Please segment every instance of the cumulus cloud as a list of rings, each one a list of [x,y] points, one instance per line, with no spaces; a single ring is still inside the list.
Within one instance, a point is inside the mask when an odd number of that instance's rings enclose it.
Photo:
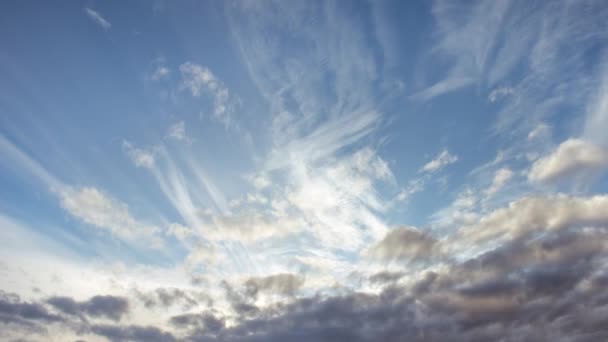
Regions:
[[[458,161],[458,156],[450,154],[448,150],[444,150],[435,157],[435,158],[424,165],[420,170],[420,172],[427,172],[432,173],[440,170],[444,167],[457,161]]]
[[[100,26],[105,30],[107,30],[111,28],[111,23],[105,19],[96,11],[90,8],[84,8],[85,12],[89,18],[91,18],[94,22]]]
[[[563,142],[550,154],[535,161],[530,170],[527,178],[532,182],[543,183],[557,182],[565,180],[581,180],[594,175],[608,168],[608,150],[589,142],[580,139],[572,138]]]

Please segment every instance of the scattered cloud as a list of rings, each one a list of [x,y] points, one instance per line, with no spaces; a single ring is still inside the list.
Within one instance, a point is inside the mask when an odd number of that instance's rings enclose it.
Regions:
[[[111,28],[111,23],[105,19],[96,11],[88,7],[84,9],[86,14],[90,18],[97,24],[103,28],[105,30],[107,30]]]
[[[514,89],[511,87],[505,86],[501,86],[503,87],[494,88],[488,96],[488,100],[493,103],[494,102],[495,102],[501,98],[514,94]]]
[[[574,138],[571,138],[561,143],[553,152],[548,155],[537,160],[533,164],[528,174],[528,178],[531,182],[544,183],[557,182],[567,180],[585,181],[602,171],[608,168],[608,151],[604,148],[583,140]]]
[[[184,121],[180,121],[168,127],[167,136],[168,138],[173,139],[179,141],[183,141],[187,142],[191,139],[187,136],[186,131],[185,123]]]
[[[122,239],[129,241],[136,241],[140,239],[146,240],[155,244],[157,247],[160,243],[156,235],[159,230],[157,227],[146,225],[134,219],[129,212],[127,205],[110,197],[103,192],[93,187],[85,187],[81,188],[65,188],[60,193],[61,206],[70,214],[88,224],[107,230],[114,235]]]
[[[151,79],[154,80],[159,80],[163,79],[168,78],[171,72],[171,71],[168,67],[164,66],[157,66],[157,67],[153,73],[152,72]]]
[[[140,167],[151,169],[154,168],[156,160],[154,153],[151,151],[135,147],[133,144],[127,141],[123,141],[123,149],[127,155],[131,160],[135,166]]]
[[[435,158],[424,165],[420,170],[420,172],[425,172],[432,173],[440,170],[444,167],[448,165],[452,164],[458,161],[458,156],[450,154],[448,150],[444,150],[439,154]]]
[[[211,70],[206,67],[191,62],[187,62],[180,65],[179,69],[182,75],[182,79],[181,88],[190,91],[191,95],[195,97],[199,97],[205,93],[209,93],[213,98],[214,103],[213,108],[213,117],[227,127],[234,125],[232,114],[233,114],[233,104],[231,101],[228,88],[215,76]]]
[[[485,192],[486,196],[490,197],[494,195],[503,188],[506,183],[513,177],[513,171],[507,168],[501,168],[497,170],[490,186]]]

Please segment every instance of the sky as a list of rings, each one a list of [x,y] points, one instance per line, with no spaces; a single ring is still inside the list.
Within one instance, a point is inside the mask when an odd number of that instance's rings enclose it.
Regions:
[[[244,1],[46,1],[0,1],[0,340],[5,341],[512,341],[608,341],[608,56],[608,7],[605,1]]]

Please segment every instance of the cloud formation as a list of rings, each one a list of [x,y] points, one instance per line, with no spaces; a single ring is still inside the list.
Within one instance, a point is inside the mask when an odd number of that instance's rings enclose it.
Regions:
[[[572,138],[563,142],[552,152],[548,155],[541,158],[534,162],[528,175],[528,179],[533,182],[538,182],[542,183],[555,182],[572,179],[582,181],[596,175],[600,172],[608,168],[608,150],[589,142],[579,139]]]
[[[111,23],[105,19],[96,11],[88,7],[84,9],[84,10],[88,17],[92,19],[95,23],[102,27],[105,31],[111,28]]]

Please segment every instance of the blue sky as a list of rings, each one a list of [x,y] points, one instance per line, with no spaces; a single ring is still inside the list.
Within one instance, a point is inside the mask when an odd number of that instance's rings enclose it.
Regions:
[[[403,306],[401,299],[383,296],[393,287],[416,299],[415,313],[430,310],[426,316],[446,314],[432,305],[441,299],[460,307],[486,307],[482,302],[468,302],[462,288],[479,289],[480,284],[521,281],[520,295],[529,291],[531,271],[571,270],[579,253],[587,252],[595,258],[573,286],[551,295],[568,296],[606,275],[606,248],[586,241],[604,241],[608,224],[608,134],[607,7],[600,1],[436,1],[349,1],[321,2],[225,1],[40,2],[22,1],[0,4],[0,277],[2,300],[12,305],[37,305],[48,314],[47,329],[33,329],[39,322],[16,309],[0,323],[16,332],[0,334],[1,338],[140,340],[142,329],[152,329],[159,340],[249,340],[253,323],[274,312],[272,327],[291,317],[289,309],[307,300],[328,301],[364,294],[376,301],[362,308]],[[422,331],[431,326],[430,319],[390,336],[359,330],[361,340],[428,338]],[[510,258],[509,267],[490,277],[490,256],[516,250],[530,259]],[[555,254],[530,251],[563,238],[582,242],[575,252],[567,247]],[[423,296],[414,291],[431,273],[443,282]],[[453,318],[454,331],[467,341],[476,336],[464,321]],[[518,326],[501,335],[553,338]],[[147,305],[163,291],[174,294],[174,302],[158,307]],[[95,298],[104,298],[119,307],[116,312],[95,311]],[[256,331],[263,341],[285,340],[285,331]],[[318,342],[327,336],[322,328],[300,334]],[[179,326],[179,315],[191,315],[198,325]],[[68,312],[56,299],[68,296],[75,303]],[[591,331],[580,322],[578,337],[607,332]],[[72,322],[74,307],[90,320]],[[454,272],[471,272],[468,280],[449,278]],[[256,308],[261,316],[242,313],[243,304]],[[532,315],[554,325],[559,333],[560,323]],[[529,295],[529,304],[542,299]]]

